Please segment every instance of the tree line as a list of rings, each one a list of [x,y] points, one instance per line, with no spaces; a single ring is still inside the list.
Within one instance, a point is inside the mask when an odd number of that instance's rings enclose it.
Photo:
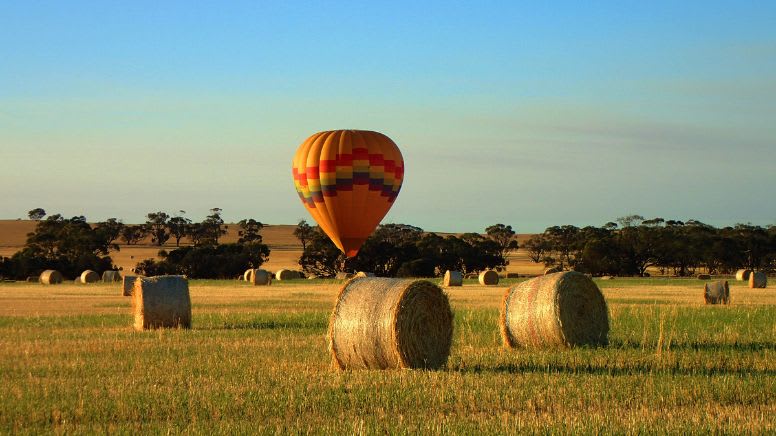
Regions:
[[[59,214],[48,216],[43,208],[36,208],[27,213],[30,218],[37,221],[35,231],[27,235],[25,247],[9,258],[5,257],[0,258],[0,277],[19,279],[39,275],[41,271],[54,268],[67,277],[74,278],[87,269],[98,271],[116,269],[109,252],[121,250],[117,242],[122,240],[128,245],[133,245],[149,236],[152,243],[160,247],[171,239],[175,240],[177,248],[169,252],[160,249],[161,260],[147,259],[140,262],[135,269],[138,273],[149,275],[166,274],[184,274],[194,278],[231,278],[250,267],[258,267],[268,259],[270,250],[262,241],[261,232],[264,225],[254,219],[244,219],[238,222],[238,242],[231,244],[220,244],[219,239],[226,233],[228,228],[221,217],[221,208],[213,208],[203,222],[195,223],[181,215],[172,216],[160,211],[148,213],[146,223],[138,225],[126,225],[116,218],[90,225],[84,216],[65,218]],[[189,238],[192,246],[180,247],[182,238]]]
[[[510,225],[496,224],[485,229],[485,235],[475,233],[441,236],[434,233],[424,232],[421,228],[404,224],[381,224],[362,246],[357,256],[347,260],[320,228],[301,221],[293,232],[304,248],[299,263],[306,273],[322,277],[333,277],[339,272],[367,271],[383,277],[432,277],[441,275],[447,270],[454,270],[466,273],[474,273],[487,269],[502,269],[508,264],[507,253],[517,249],[516,233]]]
[[[710,273],[730,274],[741,268],[771,271],[776,264],[776,226],[763,227],[745,224],[719,228],[694,220],[683,221],[658,218],[647,219],[639,215],[630,215],[608,223],[601,227],[588,226],[580,228],[570,225],[548,227],[543,233],[532,236],[524,245],[531,260],[549,267],[554,266],[597,275],[645,276],[648,268],[655,268],[665,275],[685,276],[694,275],[696,271],[704,269]]]

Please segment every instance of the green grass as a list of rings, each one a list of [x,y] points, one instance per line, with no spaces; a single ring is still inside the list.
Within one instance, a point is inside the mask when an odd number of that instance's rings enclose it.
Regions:
[[[146,433],[421,433],[623,433],[700,433],[711,432],[759,433],[776,431],[776,307],[763,305],[719,307],[658,304],[653,300],[610,301],[611,326],[610,347],[528,351],[502,349],[496,308],[474,308],[455,302],[454,346],[446,369],[439,371],[332,371],[325,340],[330,304],[321,304],[313,291],[294,291],[288,301],[276,297],[228,304],[196,303],[192,330],[131,331],[131,314],[103,315],[0,317],[0,433],[89,432]],[[294,311],[285,310],[292,300]]]

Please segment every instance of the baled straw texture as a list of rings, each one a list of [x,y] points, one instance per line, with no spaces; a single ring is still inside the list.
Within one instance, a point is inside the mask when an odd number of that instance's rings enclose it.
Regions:
[[[355,274],[355,277],[361,278],[370,277],[375,277],[375,273],[360,271]]]
[[[751,273],[752,273],[752,270],[746,269],[738,269],[736,273],[735,277],[737,281],[748,281]]]
[[[344,284],[341,289],[329,322],[329,346],[335,365],[340,369],[440,368],[446,364],[450,351],[453,329],[453,316],[447,296],[437,285],[424,280],[377,278],[355,278]]]
[[[104,271],[102,275],[102,281],[105,283],[109,283],[118,282],[122,280],[122,278],[119,271],[113,270],[107,270],[109,271]]]
[[[148,278],[142,277],[135,280],[132,298],[134,317],[134,329],[141,330],[168,327],[191,328],[191,305],[188,282],[183,276],[158,276]]]
[[[447,287],[456,286],[462,286],[463,282],[463,274],[459,271],[454,271],[446,270],[443,280],[443,286]]]
[[[301,278],[298,272],[293,270],[283,269],[282,269],[276,272],[276,279],[279,280],[289,280]]]
[[[553,274],[556,273],[561,272],[564,270],[559,266],[556,266],[552,267],[545,269],[544,274],[545,275]]]
[[[55,270],[46,270],[41,273],[39,278],[39,282],[43,284],[49,285],[54,284],[60,284],[64,281],[61,273]]]
[[[100,279],[100,275],[96,272],[92,270],[87,270],[83,271],[80,277],[82,283],[94,283],[99,281]]]
[[[253,279],[254,271],[256,270],[252,269],[247,269],[243,275],[242,279],[247,282],[251,282]]]
[[[710,280],[711,278],[712,277],[708,274],[699,274],[698,276],[697,274],[697,279],[700,280]]]
[[[706,283],[704,286],[704,299],[706,304],[729,304],[729,298],[730,294],[728,281],[716,281],[714,282]]]
[[[502,337],[506,347],[538,348],[545,347],[570,347],[580,345],[608,345],[609,320],[606,302],[602,293],[592,279],[580,273],[571,271],[542,276],[523,282],[507,290],[502,304],[500,325]]]
[[[749,288],[767,288],[767,275],[763,272],[752,272],[749,277]]]
[[[499,281],[499,277],[497,272],[492,270],[487,270],[479,273],[479,281],[480,285],[497,285]]]
[[[261,269],[254,269],[251,275],[250,279],[250,283],[255,286],[265,286],[271,284],[272,276],[268,271]]]
[[[135,282],[139,277],[137,276],[124,276],[122,280],[122,296],[132,296]]]

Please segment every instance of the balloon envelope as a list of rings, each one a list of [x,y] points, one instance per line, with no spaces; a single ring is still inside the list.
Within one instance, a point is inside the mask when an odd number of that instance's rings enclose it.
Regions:
[[[381,221],[393,204],[401,188],[404,172],[403,158],[396,144],[388,137],[378,132],[353,130],[337,130],[315,133],[300,145],[293,160],[293,176],[296,189],[306,209],[338,248],[348,257],[355,256],[361,246]]]

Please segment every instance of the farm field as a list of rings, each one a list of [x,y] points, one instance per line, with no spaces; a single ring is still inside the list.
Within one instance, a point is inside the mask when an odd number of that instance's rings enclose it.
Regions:
[[[701,280],[652,278],[597,281],[609,303],[611,324],[610,347],[535,351],[502,349],[498,326],[498,308],[506,287],[518,280],[504,280],[496,287],[483,287],[467,280],[463,288],[447,289],[455,315],[454,343],[448,365],[444,370],[333,371],[325,339],[328,319],[340,282],[331,280],[276,282],[270,287],[253,287],[237,281],[192,281],[193,329],[133,332],[129,298],[120,296],[119,285],[46,285],[0,282],[0,433],[82,432],[225,433],[409,433],[624,432],[673,433],[706,432],[762,433],[776,431],[776,292],[772,289],[751,289],[731,280],[731,306],[703,306]]]

